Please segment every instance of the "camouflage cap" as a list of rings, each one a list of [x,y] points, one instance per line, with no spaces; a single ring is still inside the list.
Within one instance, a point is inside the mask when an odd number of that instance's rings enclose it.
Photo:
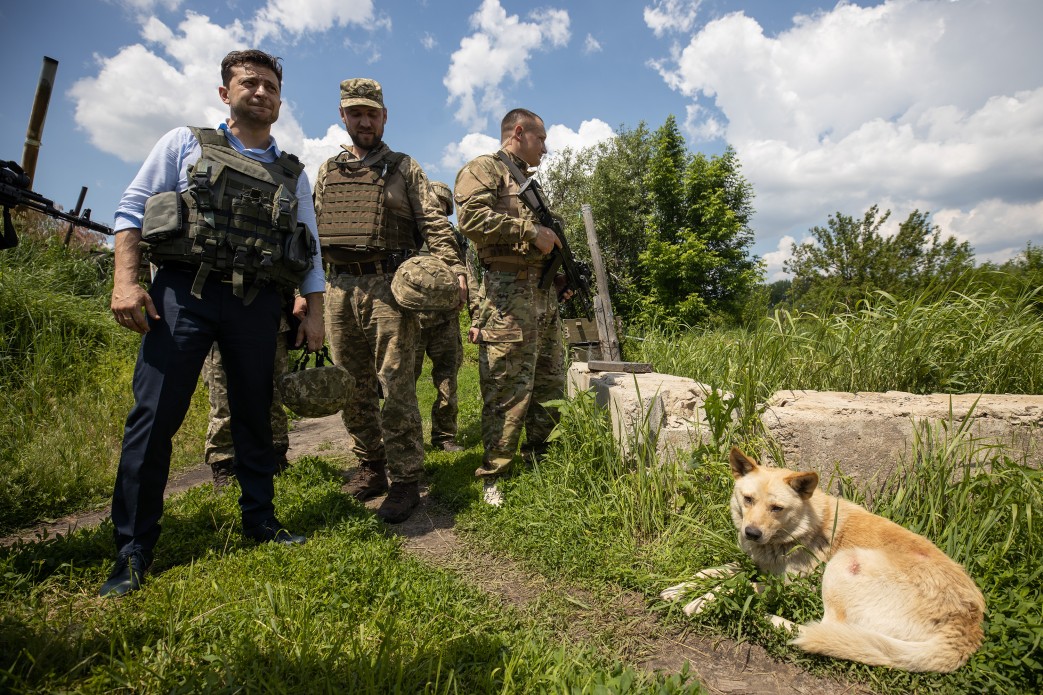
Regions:
[[[364,106],[383,109],[384,105],[381,86],[379,82],[366,78],[349,78],[340,83],[341,107]]]
[[[443,208],[447,217],[453,213],[453,199],[451,189],[447,184],[440,181],[431,181],[430,184],[435,194]]]
[[[391,283],[391,290],[395,299],[402,308],[412,311],[446,311],[456,309],[460,302],[459,287],[457,277],[443,261],[433,256],[414,256],[405,261],[396,271]]]

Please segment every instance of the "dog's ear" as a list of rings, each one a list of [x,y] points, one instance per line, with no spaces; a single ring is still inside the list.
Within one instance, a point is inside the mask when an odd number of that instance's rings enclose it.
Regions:
[[[785,478],[784,482],[790,486],[803,500],[809,499],[816,489],[819,481],[819,475],[814,471],[810,472],[796,473]]]
[[[757,461],[749,457],[736,447],[732,447],[729,458],[731,471],[734,479],[738,479],[756,470],[758,467]]]

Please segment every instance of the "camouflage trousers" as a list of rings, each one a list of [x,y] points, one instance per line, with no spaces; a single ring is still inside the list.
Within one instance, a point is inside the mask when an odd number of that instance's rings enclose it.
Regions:
[[[521,279],[514,273],[488,271],[484,275],[480,299],[478,326],[480,331],[479,354],[480,381],[483,400],[482,423],[484,454],[482,467],[475,472],[479,476],[495,476],[508,471],[518,446],[523,426],[527,432],[522,454],[541,454],[546,447],[546,441],[557,420],[557,411],[543,407],[540,403],[564,397],[564,353],[556,292],[553,288],[542,290],[538,287],[539,271],[531,270]]]
[[[381,274],[358,276],[339,274],[331,278],[327,286],[325,309],[326,332],[330,342],[334,362],[347,369],[355,381],[354,398],[342,412],[342,418],[350,439],[353,452],[361,463],[386,462],[389,477],[393,483],[418,481],[423,467],[422,425],[417,401],[414,366],[419,324],[416,313],[401,310],[392,296],[390,287],[391,275]],[[382,408],[379,399],[382,390],[384,401]]]
[[[228,386],[219,348],[215,342],[204,363],[203,377],[209,393],[210,412],[203,459],[209,465],[233,460],[235,454],[231,433],[231,416],[228,401]],[[278,388],[274,388],[271,410],[271,423],[275,453],[280,457],[285,455],[289,447],[288,420]],[[288,370],[287,333],[291,327],[283,316],[276,339],[274,375],[272,379],[277,379]]]
[[[420,331],[415,353],[415,379],[420,379],[425,354],[431,359],[432,365],[431,377],[437,392],[431,411],[431,441],[433,445],[453,441],[457,432],[458,403],[457,398],[457,376],[464,356],[459,323],[458,311],[420,313]]]

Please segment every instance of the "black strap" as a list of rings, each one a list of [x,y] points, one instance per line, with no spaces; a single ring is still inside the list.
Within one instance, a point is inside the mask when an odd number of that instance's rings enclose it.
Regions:
[[[291,371],[296,372],[309,368],[308,362],[312,355],[316,356],[314,367],[319,368],[327,365],[334,366],[334,363],[329,354],[329,346],[324,344],[320,350],[312,352],[306,347],[300,356],[295,362]]]

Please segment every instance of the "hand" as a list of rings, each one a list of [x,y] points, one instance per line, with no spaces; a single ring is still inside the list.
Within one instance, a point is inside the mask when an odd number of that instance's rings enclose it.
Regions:
[[[466,306],[468,299],[468,290],[466,276],[464,275],[457,275],[459,286],[460,300],[457,306],[458,310]]]
[[[145,334],[150,330],[146,315],[156,321],[160,317],[149,294],[135,281],[114,285],[110,306],[115,319],[120,325],[141,334]]]
[[[472,344],[478,344],[480,340],[481,334],[479,329],[475,327],[471,327],[468,332],[468,342]]]
[[[537,225],[537,236],[533,243],[542,254],[548,254],[552,252],[555,247],[561,248],[562,244],[556,233],[548,227]]]
[[[561,273],[555,276],[553,283],[557,293],[558,300],[562,302],[571,299],[575,293],[572,289],[567,287],[567,277]]]
[[[298,331],[295,346],[299,348],[306,342],[307,350],[314,352],[321,350],[325,341],[325,329],[323,319],[323,306],[324,298],[322,292],[316,292],[295,299],[293,313],[302,321]]]

